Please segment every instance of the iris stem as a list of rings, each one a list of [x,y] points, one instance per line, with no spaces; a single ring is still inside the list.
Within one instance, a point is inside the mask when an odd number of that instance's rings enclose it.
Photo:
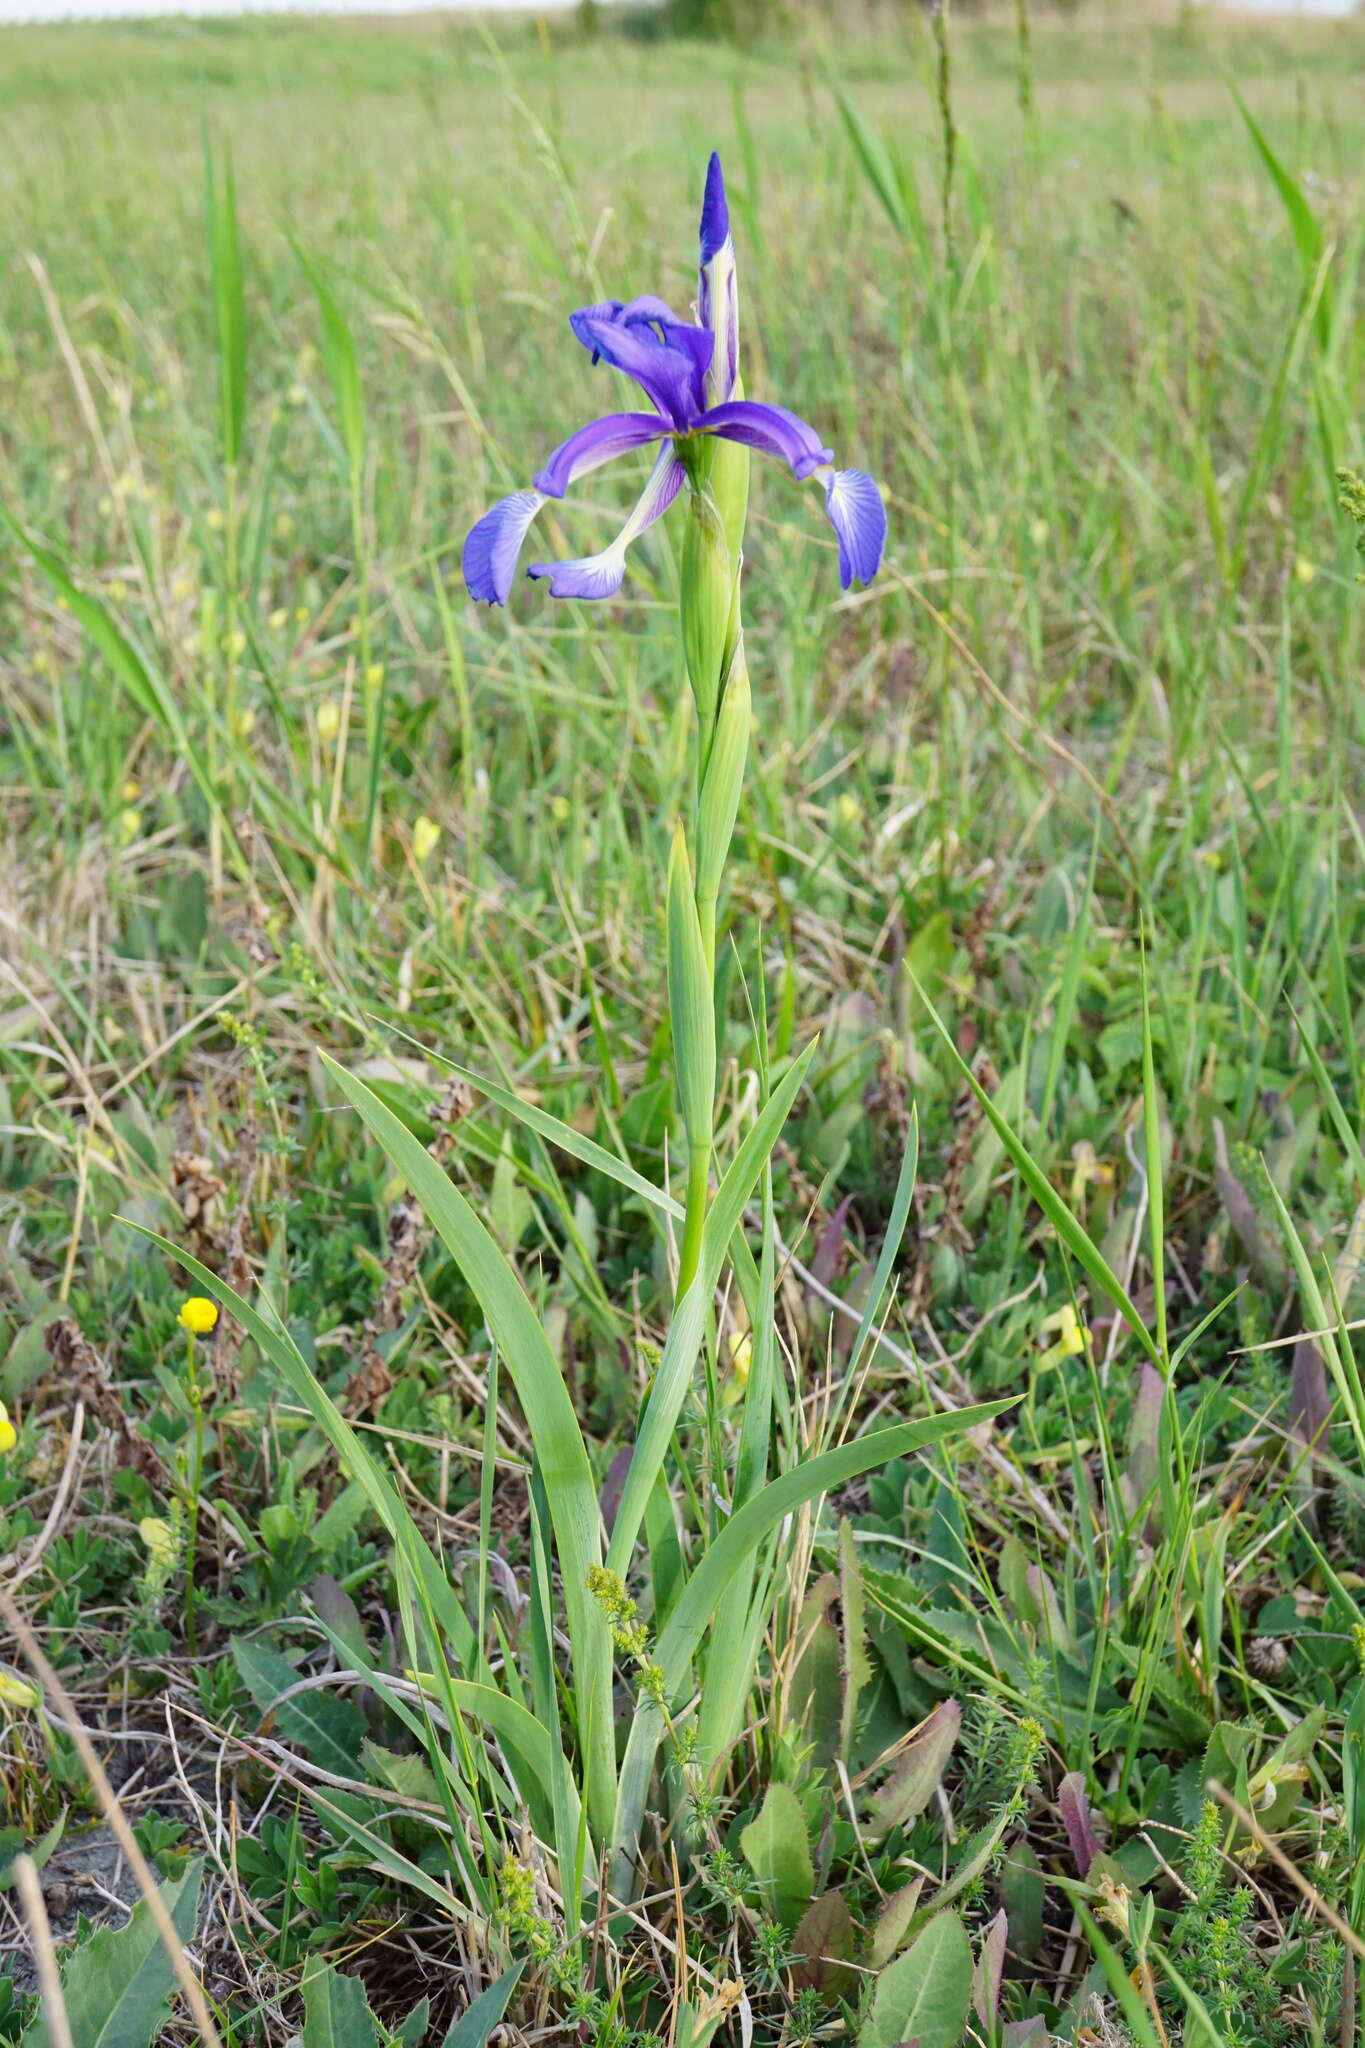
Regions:
[[[711,1154],[712,1147],[709,1142],[703,1146],[694,1146],[689,1155],[683,1238],[681,1247],[676,1298],[681,1301],[695,1280],[700,1267],[704,1228],[708,1209]]]

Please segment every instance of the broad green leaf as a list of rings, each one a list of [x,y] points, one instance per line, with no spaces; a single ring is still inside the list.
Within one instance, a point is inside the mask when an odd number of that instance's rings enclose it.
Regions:
[[[272,1717],[280,1740],[308,1756],[315,1764],[337,1777],[355,1778],[365,1730],[364,1717],[354,1703],[321,1691],[302,1692],[289,1699],[280,1697],[299,1681],[299,1672],[279,1652],[257,1639],[240,1636],[232,1638],[233,1659],[262,1717]]]
[[[902,2043],[915,2042],[918,2048],[959,2048],[972,1996],[974,1961],[967,1933],[956,1913],[939,1913],[925,1928],[907,1953],[887,1966],[878,1977],[869,2012],[858,2037],[858,2048],[899,2048]]]
[[[526,1966],[524,1960],[515,1963],[473,2001],[446,2034],[442,2048],[484,2048],[490,2034],[501,2021],[514,1990]]]
[[[760,1889],[769,1915],[785,1928],[794,1928],[809,1907],[814,1891],[814,1875],[807,1824],[799,1799],[788,1785],[773,1782],[768,1788],[758,1815],[741,1833],[740,1846]]]
[[[941,1781],[961,1729],[962,1709],[955,1699],[943,1700],[913,1733],[897,1759],[888,1780],[870,1797],[869,1806],[873,1826],[882,1833],[905,1825],[925,1809]]]
[[[918,1903],[925,1881],[922,1876],[917,1876],[886,1900],[879,1912],[871,1932],[869,1959],[876,1968],[889,1962],[905,1944],[918,1912]]]
[[[64,1972],[63,1995],[72,2039],[77,2048],[149,2048],[164,2021],[175,1980],[172,1964],[145,1901],[139,1901],[126,1925],[101,1928],[72,1954]],[[160,1891],[173,1925],[183,1943],[191,1939],[196,1927],[203,1861],[195,1861],[177,1881],[165,1883]],[[23,2034],[21,2048],[51,2048],[51,2037],[44,2018],[39,2014]]]
[[[359,1979],[342,1973],[320,1957],[311,1957],[304,1971],[303,1984],[305,2015],[301,2039],[303,2048],[379,2048],[379,2030]]]
[[[800,1920],[791,1937],[790,1952],[796,1960],[792,1972],[794,1989],[815,1989],[828,1998],[853,1996],[859,1988],[859,1973],[850,1966],[859,1953],[859,1937],[843,1893],[834,1889],[815,1899]]]

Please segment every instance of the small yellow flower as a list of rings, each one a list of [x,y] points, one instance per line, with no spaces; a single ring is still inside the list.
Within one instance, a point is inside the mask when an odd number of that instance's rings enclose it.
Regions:
[[[307,400],[307,390],[301,383],[295,382],[289,387],[288,394],[289,403],[297,407],[304,405]]]
[[[184,1328],[195,1335],[206,1335],[213,1331],[219,1319],[219,1310],[216,1303],[204,1297],[189,1297],[182,1306],[177,1319]]]
[[[210,531],[218,532],[222,530],[225,524],[224,514],[219,507],[211,507],[208,511],[206,517],[206,523]]]
[[[247,644],[246,633],[239,628],[224,636],[224,648],[233,657],[240,657],[245,651]]]
[[[237,713],[234,723],[234,732],[237,737],[245,739],[251,734],[257,724],[257,713],[253,707],[245,707]]]
[[[860,822],[863,813],[860,801],[852,792],[845,791],[840,794],[837,800],[836,809],[839,822],[847,826],[853,826]]]
[[[732,1338],[730,1344],[730,1357],[733,1376],[741,1387],[747,1386],[752,1362],[752,1337],[747,1331]]]
[[[310,620],[310,612],[307,606],[299,605],[295,610],[294,617],[297,624],[301,626],[307,625]]]
[[[175,1569],[179,1553],[179,1542],[175,1528],[165,1518],[145,1517],[138,1524],[139,1534],[146,1548],[153,1566],[167,1575]]]
[[[126,598],[128,593],[126,584],[120,577],[111,580],[108,586],[108,593],[111,603],[121,604]]]
[[[136,803],[140,797],[142,792],[140,782],[135,778],[130,777],[121,784],[120,794],[124,803],[130,805]]]
[[[419,864],[424,863],[438,843],[441,832],[440,826],[427,816],[421,814],[414,823],[412,839],[414,857]]]
[[[118,843],[122,846],[128,846],[139,836],[142,826],[141,812],[136,807],[130,806],[119,812],[117,828]]]
[[[1301,555],[1296,558],[1294,565],[1294,574],[1296,581],[1302,585],[1306,585],[1315,580],[1318,572],[1316,564],[1307,557]]]
[[[563,824],[569,821],[572,814],[572,807],[570,801],[562,795],[557,795],[552,799],[550,808],[552,817],[556,823]]]
[[[179,574],[172,580],[171,593],[174,600],[181,602],[187,599],[193,594],[194,586],[193,579],[185,574]]]
[[[1069,1357],[1080,1355],[1086,1350],[1090,1332],[1080,1323],[1073,1305],[1068,1303],[1041,1321],[1040,1330],[1043,1334],[1055,1334],[1055,1341],[1044,1353],[1039,1362],[1040,1368],[1050,1367]]]
[[[0,1455],[6,1454],[14,1449],[17,1442],[17,1431],[9,1416],[4,1404],[0,1401]]]
[[[330,745],[337,738],[341,724],[341,715],[339,706],[330,700],[323,703],[318,710],[316,720],[318,734],[323,743]]]
[[[368,685],[377,687],[383,680],[385,671],[382,663],[370,663],[365,672],[365,680]]]
[[[273,609],[268,616],[267,625],[272,632],[282,632],[288,622],[289,614],[285,607]]]

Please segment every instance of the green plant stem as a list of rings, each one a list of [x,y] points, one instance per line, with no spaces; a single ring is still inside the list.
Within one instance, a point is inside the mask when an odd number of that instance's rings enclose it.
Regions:
[[[694,1282],[700,1266],[704,1229],[709,1202],[709,1189],[712,1146],[708,1145],[694,1147],[689,1157],[685,1212],[676,1297],[680,1301]]]
[[[185,1625],[187,1646],[191,1657],[197,1655],[197,1630],[195,1574],[199,1517],[199,1504],[205,1453],[205,1428],[203,1396],[199,1378],[195,1336],[191,1331],[187,1344],[187,1390],[193,1420],[191,1460],[186,1489]]]

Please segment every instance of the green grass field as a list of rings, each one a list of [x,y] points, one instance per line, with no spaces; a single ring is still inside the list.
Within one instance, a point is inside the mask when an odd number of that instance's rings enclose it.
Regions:
[[[1365,1234],[1361,566],[1335,474],[1365,455],[1365,25],[1040,13],[1025,52],[1014,6],[986,17],[805,20],[738,50],[590,20],[170,23],[0,32],[0,1391],[18,1435],[0,1465],[0,2041],[346,2048],[575,2040],[595,2048],[1109,2044],[1230,2048],[1358,2042],[1365,2012],[1365,1392],[1351,1334]],[[756,462],[744,563],[753,725],[711,982],[688,1004],[664,928],[672,822],[696,819],[697,734],[677,636],[683,517],[645,538],[617,600],[475,609],[458,575],[468,525],[626,387],[571,342],[571,308],[643,291],[691,302],[695,210],[711,148],[729,173],[747,391],[792,406],[884,486],[891,536],[881,576],[844,596],[818,496]],[[604,546],[644,456],[541,515],[545,555]],[[713,1173],[674,1077],[715,1017]],[[114,1852],[130,1826],[187,1950],[173,1967]],[[176,1316],[218,1282],[247,1300],[195,1339]]]

